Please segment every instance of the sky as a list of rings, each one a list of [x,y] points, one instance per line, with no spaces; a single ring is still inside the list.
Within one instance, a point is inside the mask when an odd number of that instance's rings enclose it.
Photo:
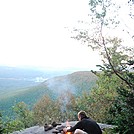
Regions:
[[[73,39],[71,39],[68,30],[64,27],[72,27],[76,26],[79,20],[86,20],[89,12],[88,0],[37,0],[4,0],[0,2],[0,65],[17,66],[35,66],[51,68],[87,68],[94,69],[97,64],[101,64],[101,59],[97,52],[93,52],[90,48]]]

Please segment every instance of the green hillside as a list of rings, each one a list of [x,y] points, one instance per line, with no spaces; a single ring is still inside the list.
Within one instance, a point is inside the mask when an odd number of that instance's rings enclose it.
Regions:
[[[1,96],[0,103],[0,109],[4,115],[5,117],[5,115],[10,116],[12,116],[12,106],[16,105],[19,102],[24,102],[30,106],[31,109],[32,107],[37,101],[39,99],[45,94],[53,95],[51,94],[53,94],[49,89],[48,91],[47,87],[39,85],[40,86],[36,86],[28,88],[13,92],[9,94],[6,94],[8,95],[3,97],[3,99]]]
[[[61,93],[68,90],[76,94],[76,95],[80,95],[82,91],[89,90],[94,86],[97,79],[97,78],[94,74],[89,71],[81,71],[79,72],[74,72],[74,73],[62,76],[55,77],[47,80],[37,86],[32,87],[23,89],[21,90],[12,92],[12,94],[9,94],[4,97],[0,99],[0,110],[2,110],[5,116],[6,115],[12,115],[12,114],[11,110],[14,105],[19,102],[23,102],[22,101],[29,105],[31,108],[43,95],[48,94],[53,98],[54,97],[56,97]]]
[[[68,90],[78,95],[80,95],[78,94],[84,91],[89,90],[94,86],[97,79],[97,78],[94,74],[89,71],[77,71],[79,72],[74,72],[74,73],[58,77],[55,77],[44,82],[41,84],[47,86],[48,88],[54,91],[56,91],[56,93],[61,93],[66,90]]]

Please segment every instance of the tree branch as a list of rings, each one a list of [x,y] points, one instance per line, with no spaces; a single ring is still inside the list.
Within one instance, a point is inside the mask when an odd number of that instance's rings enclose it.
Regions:
[[[115,74],[122,80],[131,88],[133,87],[133,84],[129,82],[118,73],[114,67],[111,61],[111,59],[108,53],[105,43],[104,37],[102,35],[102,43],[104,47],[104,49],[106,53],[107,58],[110,65]]]

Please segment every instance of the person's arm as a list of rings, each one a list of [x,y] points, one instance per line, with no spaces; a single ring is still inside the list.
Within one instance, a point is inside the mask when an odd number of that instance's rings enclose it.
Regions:
[[[68,132],[67,131],[67,128],[63,128],[64,133]]]
[[[66,130],[66,132],[73,132],[77,129],[80,129],[81,127],[81,122],[80,120],[77,124],[69,129]]]

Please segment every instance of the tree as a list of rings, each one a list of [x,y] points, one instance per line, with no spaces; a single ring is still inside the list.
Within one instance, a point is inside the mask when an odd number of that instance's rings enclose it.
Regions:
[[[105,75],[109,77],[109,78],[114,75],[115,75],[120,79],[120,83],[119,87],[115,87],[117,88],[118,95],[113,106],[115,109],[114,116],[116,117],[114,121],[118,126],[119,130],[117,130],[121,133],[126,134],[131,134],[134,132],[134,128],[131,126],[134,126],[133,122],[134,116],[134,104],[133,106],[134,98],[134,74],[131,69],[133,69],[134,63],[134,48],[124,47],[124,46],[120,44],[123,43],[122,40],[116,37],[110,36],[112,37],[108,37],[110,34],[107,36],[107,32],[112,30],[117,31],[118,26],[122,25],[121,24],[121,20],[120,22],[119,19],[118,15],[120,14],[114,14],[119,12],[114,12],[114,10],[118,11],[120,9],[120,5],[118,8],[114,8],[117,7],[112,1],[102,0],[91,0],[89,1],[90,11],[91,9],[90,15],[92,18],[92,23],[90,23],[90,27],[86,29],[79,29],[75,28],[74,30],[76,34],[77,35],[72,37],[74,38],[88,44],[93,50],[97,50],[99,51],[101,56],[102,56],[103,65],[99,65],[101,71],[103,71]],[[130,34],[131,33],[127,31],[127,33],[129,33]],[[114,24],[114,27],[111,26]],[[111,13],[110,15],[108,14]]]
[[[51,124],[53,121],[58,122],[62,120],[62,115],[61,106],[61,102],[57,99],[52,99],[50,96],[46,95],[42,97],[35,105],[33,109],[35,119],[38,123],[39,124],[43,125],[46,124]]]
[[[77,120],[77,114],[79,110],[78,109],[77,100],[77,96],[70,92],[71,91],[68,91],[64,92],[60,97],[61,102],[62,100],[62,106],[64,117],[64,121],[71,120]]]
[[[89,115],[94,119],[99,122],[104,123],[112,124],[113,118],[114,117],[110,115],[109,112],[108,112],[115,99],[117,96],[117,94],[116,87],[119,86],[119,79],[114,75],[110,77],[105,75],[103,72],[101,75],[100,73],[99,80],[97,82],[97,86],[93,89],[91,91],[88,98],[88,104],[89,102],[88,111]]]
[[[35,120],[34,119],[33,112],[29,110],[27,105],[23,102],[20,102],[14,106],[13,109],[16,114],[16,117],[14,121],[18,121],[22,123],[18,123],[22,125],[21,127],[23,128],[27,128],[33,126],[31,125],[35,125]]]
[[[12,132],[20,130],[25,128],[30,127],[34,125],[35,125],[35,124],[32,112],[28,109],[28,106],[23,102],[21,102],[19,103],[14,106],[13,105],[13,110],[15,113],[15,117],[13,118],[9,116],[9,117],[5,119],[7,120],[2,120],[2,116],[0,113],[0,134],[3,133],[1,134],[6,133],[12,133]]]

